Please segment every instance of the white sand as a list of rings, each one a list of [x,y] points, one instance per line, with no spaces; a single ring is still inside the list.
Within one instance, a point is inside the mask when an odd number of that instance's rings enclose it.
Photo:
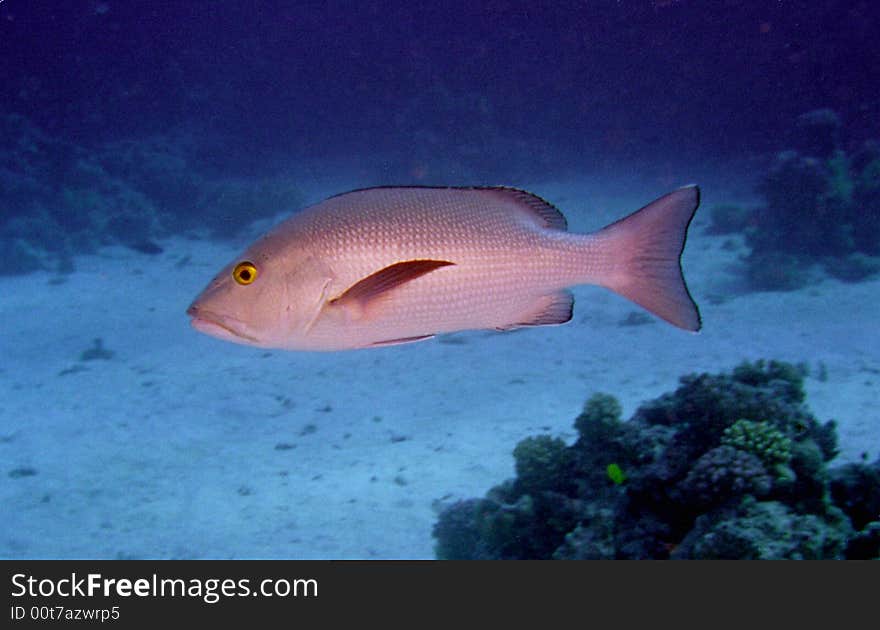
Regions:
[[[854,461],[866,450],[873,461],[879,451],[880,335],[876,335],[880,281],[849,285],[830,280],[796,293],[741,293],[737,276],[737,252],[721,249],[724,238],[704,235],[705,209],[694,224],[684,261],[685,273],[703,314],[705,331],[695,336],[659,322],[633,327],[618,324],[635,306],[592,286],[578,288],[574,321],[567,325],[502,334],[474,332],[407,346],[334,354],[283,353],[231,345],[191,331],[184,308],[215,272],[238,252],[235,246],[180,239],[162,243],[166,252],[154,258],[117,247],[77,261],[77,271],[62,284],[50,284],[50,273],[0,278],[0,463],[0,558],[425,558],[434,557],[431,530],[436,518],[432,503],[480,495],[513,474],[511,450],[519,439],[542,431],[574,438],[573,422],[587,396],[601,390],[618,396],[628,417],[640,402],[675,388],[679,376],[689,372],[728,370],[743,359],[774,358],[825,366],[828,380],[807,379],[808,403],[819,419],[838,419],[843,461]],[[573,231],[588,231],[623,215],[667,190],[600,196],[582,184],[548,183],[529,187],[565,210]],[[111,360],[78,361],[97,336],[116,354]],[[13,479],[8,472],[25,466],[38,474]],[[725,201],[705,195],[704,207]]]

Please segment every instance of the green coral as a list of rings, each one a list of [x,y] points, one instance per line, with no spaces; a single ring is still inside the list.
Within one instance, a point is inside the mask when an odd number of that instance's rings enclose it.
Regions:
[[[791,449],[792,445],[791,440],[784,435],[770,423],[765,421],[753,421],[745,419],[740,419],[724,430],[721,443],[751,453],[756,456],[766,465],[771,468],[775,466],[787,464],[790,460],[792,455]]]

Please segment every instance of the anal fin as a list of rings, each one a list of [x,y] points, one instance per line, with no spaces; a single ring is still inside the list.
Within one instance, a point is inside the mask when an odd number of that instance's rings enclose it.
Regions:
[[[523,311],[522,316],[510,324],[498,326],[496,330],[510,330],[522,327],[533,326],[556,325],[563,324],[571,320],[573,311],[574,295],[568,291],[562,291],[551,294],[541,296],[528,306],[528,309]]]

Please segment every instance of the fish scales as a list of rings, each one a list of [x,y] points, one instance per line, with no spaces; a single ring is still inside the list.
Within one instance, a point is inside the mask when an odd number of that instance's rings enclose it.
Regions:
[[[308,235],[305,240],[319,245],[318,255],[333,261],[339,277],[329,292],[339,293],[374,271],[403,260],[434,259],[454,261],[455,266],[416,279],[396,292],[394,309],[385,316],[394,329],[423,331],[442,314],[445,323],[439,332],[487,326],[502,328],[539,296],[574,283],[574,278],[601,264],[600,258],[585,262],[570,234],[537,228],[533,218],[513,207],[517,221],[511,221],[511,207],[495,202],[496,190],[476,191],[449,189],[415,189],[414,194],[403,188],[364,190],[358,200],[358,215],[352,215],[348,196],[332,198],[319,212],[307,212],[293,218],[284,239],[300,231]],[[513,308],[499,309],[505,303]]]

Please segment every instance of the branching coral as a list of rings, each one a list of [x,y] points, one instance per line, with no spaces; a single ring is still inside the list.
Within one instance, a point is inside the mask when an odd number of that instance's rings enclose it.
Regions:
[[[757,422],[741,419],[723,431],[721,443],[755,455],[764,465],[772,468],[779,464],[787,464],[791,457],[791,440],[785,436],[769,422]]]

